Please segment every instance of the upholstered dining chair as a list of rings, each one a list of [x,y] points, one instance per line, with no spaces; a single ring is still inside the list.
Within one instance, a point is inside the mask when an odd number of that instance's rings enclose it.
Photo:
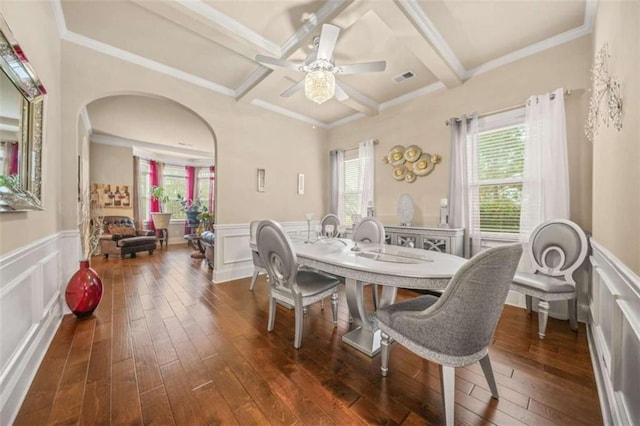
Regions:
[[[568,220],[550,220],[539,225],[532,231],[526,251],[532,266],[530,272],[516,273],[510,289],[525,294],[527,311],[531,314],[533,297],[538,298],[538,332],[540,340],[545,338],[548,320],[549,301],[568,300],[569,318],[572,330],[577,330],[577,307],[576,284],[572,274],[582,264],[586,256],[588,247],[586,235],[578,225]]]
[[[341,225],[340,220],[337,215],[333,214],[327,214],[322,218],[321,223],[321,234],[328,237],[335,237],[339,236],[338,226]],[[329,234],[326,230],[326,225],[330,225],[333,226],[333,231]]]
[[[478,254],[464,264],[453,277],[441,297],[427,295],[377,309],[376,322],[381,331],[381,376],[387,376],[390,345],[394,340],[411,351],[424,358],[440,364],[441,383],[446,425],[454,425],[455,368],[466,366],[479,361],[493,397],[498,400],[498,392],[489,357],[488,350],[522,252],[521,244],[511,244],[489,249]]]
[[[299,269],[296,256],[295,250],[289,237],[276,221],[266,220],[259,223],[257,230],[256,237],[258,252],[267,271],[269,284],[269,309],[268,332],[273,331],[276,311],[276,300],[281,301],[294,306],[295,314],[295,333],[294,346],[297,350],[302,343],[304,308],[331,295],[333,323],[337,325],[339,280],[332,276],[322,273],[305,269]]]
[[[364,217],[355,227],[352,238],[356,243],[358,242],[385,243],[385,230],[383,225],[376,217]],[[378,286],[377,284],[372,284],[372,289],[374,309],[377,309],[379,303]]]
[[[250,291],[253,291],[257,278],[260,273],[265,273],[267,272],[257,250],[256,237],[257,228],[260,222],[259,220],[257,221],[252,221],[250,224],[250,235],[249,244],[252,254],[252,259],[254,267],[254,271],[250,285]]]

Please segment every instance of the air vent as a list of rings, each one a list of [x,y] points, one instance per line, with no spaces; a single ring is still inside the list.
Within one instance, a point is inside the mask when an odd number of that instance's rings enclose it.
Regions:
[[[409,71],[408,71],[392,79],[396,83],[400,83],[406,80],[414,77],[415,75],[413,72]]]

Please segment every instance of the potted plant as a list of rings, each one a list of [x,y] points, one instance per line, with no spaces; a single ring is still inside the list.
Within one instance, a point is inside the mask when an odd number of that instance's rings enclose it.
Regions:
[[[164,188],[159,186],[155,186],[151,189],[150,194],[151,199],[158,201],[159,205],[159,212],[151,212],[153,220],[154,226],[157,229],[168,229],[168,228],[172,214],[171,212],[168,213],[162,212],[164,205],[169,201],[169,197]]]
[[[203,212],[207,212],[208,208],[203,204],[202,200],[198,198],[190,202],[184,197],[180,194],[177,194],[176,197],[184,212],[186,213],[188,225],[192,227],[198,226],[200,222],[199,214]]]
[[[214,218],[214,213],[212,212],[204,211],[198,214],[198,218],[200,221],[200,226],[197,233],[200,234],[205,231],[209,231],[213,232]]]

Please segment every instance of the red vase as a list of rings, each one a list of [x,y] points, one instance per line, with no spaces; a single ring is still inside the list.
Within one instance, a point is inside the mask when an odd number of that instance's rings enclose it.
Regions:
[[[103,291],[103,287],[102,282],[96,271],[90,267],[88,260],[81,260],[79,270],[75,273],[67,284],[65,297],[67,305],[76,316],[82,317],[90,316],[97,307],[101,299]]]

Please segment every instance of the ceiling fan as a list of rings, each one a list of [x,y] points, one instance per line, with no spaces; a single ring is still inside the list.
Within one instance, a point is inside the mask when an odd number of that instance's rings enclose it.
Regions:
[[[305,79],[299,82],[280,95],[284,97],[290,97],[304,87],[306,97],[316,103],[321,104],[335,96],[337,100],[344,101],[349,97],[340,83],[335,81],[335,74],[352,74],[366,72],[377,72],[384,71],[386,67],[386,61],[379,61],[338,66],[334,62],[333,53],[341,28],[330,24],[323,24],[320,36],[314,37],[314,51],[307,56],[303,65],[277,58],[260,55],[256,55],[256,61],[265,65],[272,65],[305,72]]]

